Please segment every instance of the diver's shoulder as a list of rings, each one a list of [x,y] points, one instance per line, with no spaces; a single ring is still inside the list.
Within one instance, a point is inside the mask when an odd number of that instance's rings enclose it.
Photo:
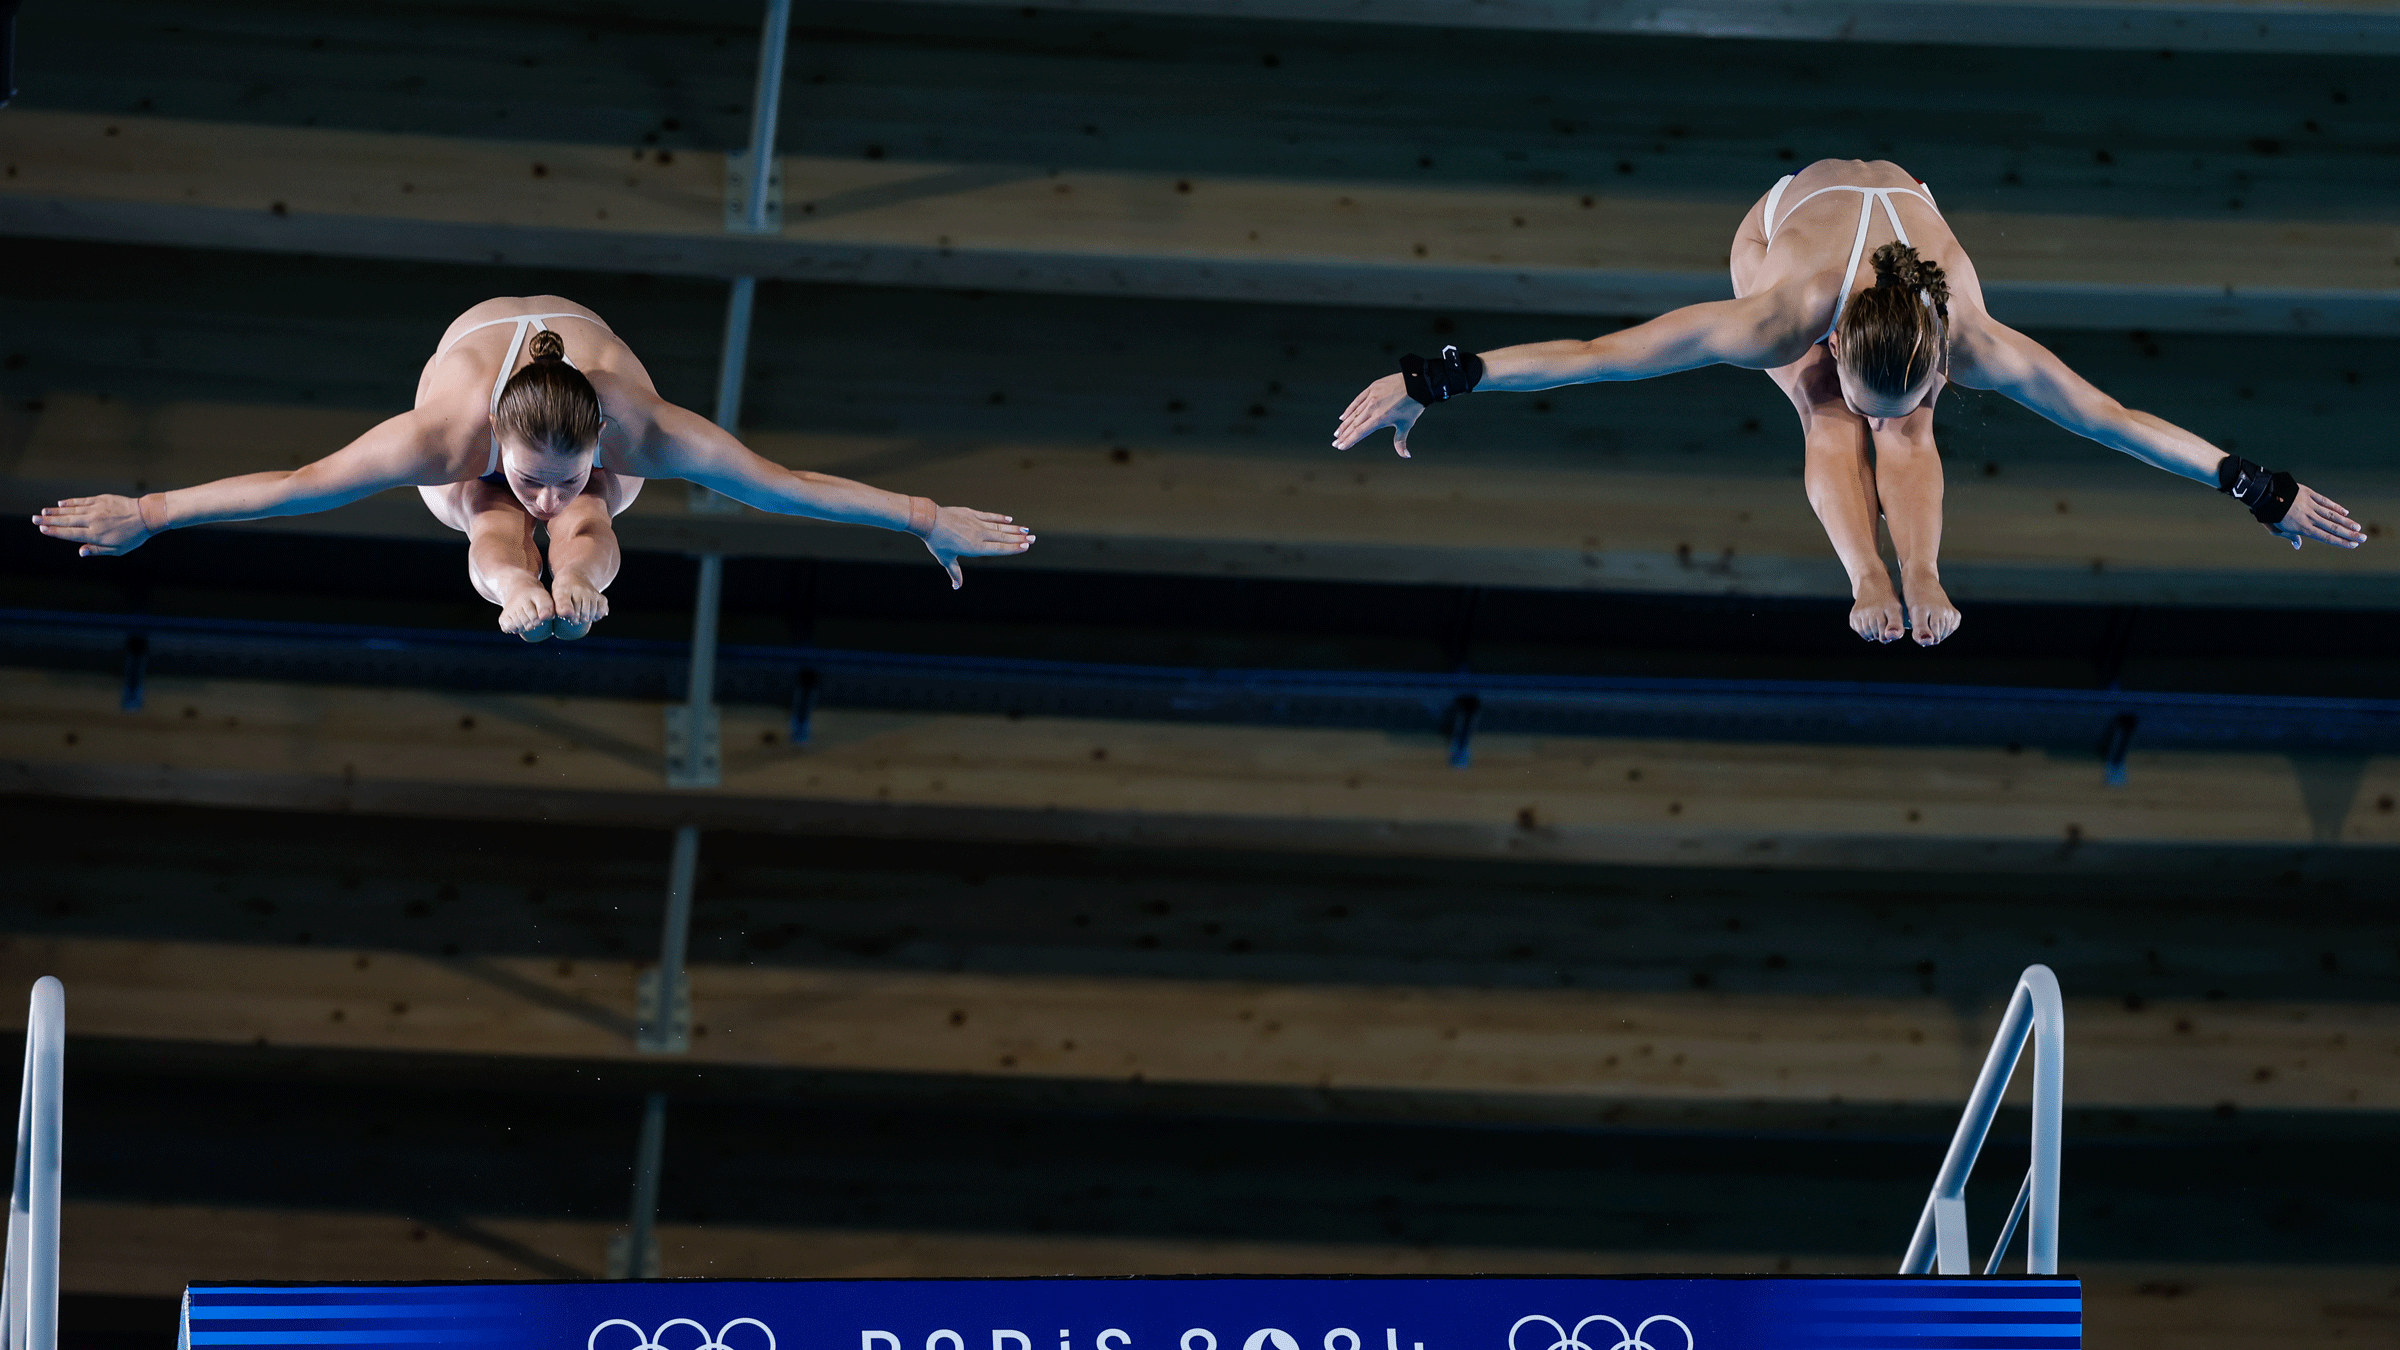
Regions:
[[[1859,186],[1882,186],[1887,184],[1914,183],[1922,181],[1903,166],[1888,160],[1873,160],[1828,158],[1812,162],[1795,176],[1832,184]]]

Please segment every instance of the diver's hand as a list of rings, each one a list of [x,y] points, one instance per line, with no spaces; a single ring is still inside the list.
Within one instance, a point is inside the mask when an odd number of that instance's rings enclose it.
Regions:
[[[2281,522],[2266,528],[2298,549],[2307,538],[2344,549],[2355,549],[2367,539],[2366,533],[2341,505],[2301,484],[2295,499]]]
[[[1408,395],[1403,377],[1396,373],[1384,377],[1371,384],[1356,397],[1340,419],[1332,445],[1345,451],[1387,425],[1394,429],[1394,449],[1401,458],[1410,457],[1406,438],[1426,407]]]
[[[44,535],[80,543],[79,556],[116,556],[128,553],[159,532],[145,523],[138,499],[112,494],[99,496],[65,499],[30,518]]]
[[[963,585],[963,573],[957,561],[961,558],[1020,554],[1028,550],[1036,538],[1029,529],[1015,524],[1012,517],[960,507],[935,507],[933,524],[919,534],[932,554],[949,575],[954,590]]]

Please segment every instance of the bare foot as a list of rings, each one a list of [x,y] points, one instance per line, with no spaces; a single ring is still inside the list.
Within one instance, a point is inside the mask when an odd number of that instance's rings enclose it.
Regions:
[[[550,592],[555,611],[554,635],[563,640],[576,640],[586,635],[593,624],[608,614],[609,606],[606,596],[577,572],[571,570],[554,575]]]
[[[1894,642],[1904,635],[1905,610],[1900,597],[1884,574],[1879,570],[1854,584],[1854,604],[1849,617],[1850,627],[1865,640],[1883,643]]]
[[[550,593],[536,581],[529,581],[511,591],[501,608],[497,623],[502,631],[518,636],[528,642],[544,641],[552,635],[555,613]]]
[[[1928,647],[1938,644],[1956,632],[1963,620],[1960,612],[1952,603],[1936,577],[1929,573],[1911,574],[1905,579],[1909,621],[1918,645]]]

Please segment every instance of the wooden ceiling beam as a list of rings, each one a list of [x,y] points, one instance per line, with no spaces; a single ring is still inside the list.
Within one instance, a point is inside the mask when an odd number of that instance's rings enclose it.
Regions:
[[[1949,1106],[1964,1099],[1994,1030],[1997,1006],[1968,1011],[1940,998],[1496,989],[794,967],[749,963],[692,966],[693,1063],[830,1072],[1168,1084],[1534,1102]],[[635,1061],[637,963],[21,935],[0,939],[0,985],[56,974],[70,989],[70,1028],[77,1036],[297,1049]],[[2070,1106],[2163,1110],[2400,1111],[2400,1008],[2388,1004],[2070,999]]]
[[[1070,13],[1133,14],[1224,19],[1431,26],[1573,33],[1700,37],[1815,42],[2335,54],[2400,52],[2400,8],[2382,0],[1784,0],[1682,0],[1671,6],[1643,0],[1047,0],[1040,8]],[[968,3],[1019,9],[1014,0],[962,0]]]
[[[2157,865],[2162,848],[2187,865],[2221,851],[2400,844],[2400,758],[2358,758],[2332,777],[2286,755],[2133,750],[2130,787],[2106,788],[2098,758],[1963,748],[1768,745],[1497,736],[1477,738],[1474,769],[1450,769],[1438,734],[820,710],[811,745],[786,745],[784,709],[728,707],[725,718],[725,788],[705,793],[664,790],[661,707],[639,702],[153,678],[143,712],[121,712],[118,681],[104,676],[0,670],[0,790],[106,799],[441,817],[700,825],[716,828],[1367,854],[1630,864],[2036,870]]]
[[[1726,245],[1748,201],[1635,196],[1601,190],[1427,189],[1383,185],[801,157],[783,160],[784,223],[774,236],[726,232],[724,157],[702,153],[15,111],[0,126],[0,234],[603,270],[1084,294],[1599,315],[1644,315],[1727,294]],[[2387,222],[2100,218],[1957,211],[1951,221],[1973,250],[1995,313],[2024,327],[2400,335],[2400,296],[2391,277],[2400,231]]]

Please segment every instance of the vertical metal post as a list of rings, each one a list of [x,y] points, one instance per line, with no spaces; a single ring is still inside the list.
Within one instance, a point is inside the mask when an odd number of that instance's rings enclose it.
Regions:
[[[702,553],[695,599],[690,679],[685,706],[668,710],[666,776],[669,787],[706,788],[722,784],[720,718],[713,701],[718,615],[721,603],[722,554]],[[729,188],[738,182],[743,193],[738,216],[729,211],[727,228],[754,233],[767,233],[778,227],[774,149],[790,14],[790,0],[769,0],[762,31],[749,146],[737,157],[729,157]],[[734,277],[728,295],[714,422],[731,434],[738,430],[756,296],[755,277]],[[731,512],[736,505],[702,484],[691,485],[689,507],[699,513]]]
[[[763,233],[769,226],[768,210],[772,195],[771,171],[773,163],[790,16],[790,0],[768,0],[762,31],[750,142],[747,152],[750,168],[743,218],[748,229]]]
[[[629,1229],[617,1251],[611,1252],[611,1278],[638,1279],[657,1277],[662,1266],[657,1245],[656,1230],[667,1098],[664,1093],[652,1092],[645,1096],[643,1118],[637,1148],[635,1175]]]
[[[9,1209],[4,1278],[0,1278],[0,1346],[6,1350],[56,1350],[59,1270],[59,1225],[63,1104],[63,985],[53,976],[36,981],[30,998],[14,1175]]]
[[[722,784],[721,729],[714,698],[724,559],[721,553],[700,554],[694,605],[693,634],[685,704],[667,709],[667,782],[670,787],[712,788]],[[688,1052],[691,1016],[686,964],[699,838],[696,826],[678,828],[670,864],[669,891],[658,966],[646,975],[637,1045],[662,1054]],[[729,184],[739,180],[744,194],[739,219],[728,218],[727,227],[760,234],[774,228],[779,184],[774,151],[790,16],[790,0],[768,0],[762,29],[750,142],[738,163],[729,160]],[[622,1273],[626,1278],[643,1278],[658,1270],[655,1235],[666,1106],[663,1092],[647,1094],[637,1158],[630,1230],[626,1237]],[[754,277],[734,277],[728,298],[714,422],[737,435],[756,297]],[[690,502],[695,511],[718,512],[739,509],[706,486],[693,484]]]
[[[15,19],[21,0],[0,0],[0,108],[13,101],[17,90],[14,79]]]
[[[717,639],[724,559],[717,553],[700,554],[694,605],[693,629],[685,703],[666,708],[665,779],[669,788],[715,788],[722,784],[721,722],[713,698],[716,679]]]
[[[733,278],[729,291],[725,326],[721,342],[720,376],[713,420],[727,431],[735,431],[739,423],[746,371],[747,351],[754,313],[756,286],[755,278],[745,276]]]
[[[687,968],[688,940],[692,914],[699,835],[697,828],[689,825],[676,829],[670,863],[670,875],[658,965],[640,974],[637,993],[637,1048],[645,1052],[677,1054],[689,1051],[691,1006]]]
[[[2018,987],[2026,992],[2034,1028],[2034,1075],[2031,1129],[2031,1155],[2027,1183],[2027,1274],[2057,1274],[2063,1139],[2063,999],[2053,972],[2039,964],[2025,972]]]

